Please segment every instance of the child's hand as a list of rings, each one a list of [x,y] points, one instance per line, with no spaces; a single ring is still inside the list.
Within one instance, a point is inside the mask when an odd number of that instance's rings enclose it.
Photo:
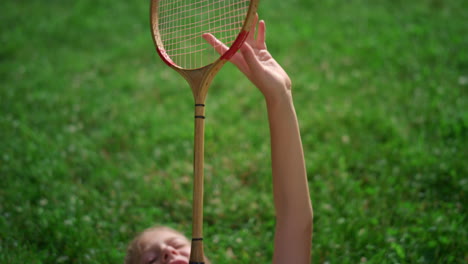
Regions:
[[[244,73],[247,77],[263,94],[268,103],[273,103],[290,96],[291,84],[291,80],[282,68],[273,58],[268,51],[265,42],[265,36],[266,26],[263,20],[258,23],[258,29],[256,33],[258,17],[257,15],[246,41],[240,49],[241,53],[236,53],[230,60],[240,71]],[[218,53],[222,54],[228,50],[228,47],[209,33],[203,35],[204,39],[208,41],[209,44],[213,46]],[[255,39],[255,32],[257,35]]]

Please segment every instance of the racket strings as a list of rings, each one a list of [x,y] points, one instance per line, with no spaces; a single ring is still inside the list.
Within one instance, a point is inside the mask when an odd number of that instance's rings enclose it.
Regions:
[[[200,37],[198,33],[197,31],[197,33],[187,34],[188,35],[169,37],[164,40],[168,41],[175,40],[170,44],[174,45],[189,41],[197,38]],[[237,24],[237,22],[231,22],[231,23],[211,28],[210,28],[209,32],[213,34],[218,33],[226,32],[230,32],[233,31],[232,26],[238,25]]]
[[[199,6],[189,10],[184,10],[179,13],[179,15],[185,13],[189,15],[185,17],[179,17],[175,20],[181,20],[205,14],[206,13],[215,11],[228,8],[233,6],[237,3],[231,3],[231,4],[216,8],[217,9],[208,9],[208,10],[200,12],[201,9],[202,10],[205,8],[209,8],[213,6],[218,3],[225,1],[226,0],[220,0],[222,1],[215,2],[211,4],[202,6]],[[166,11],[160,13],[161,17],[164,17],[165,12],[166,13],[170,15],[168,16],[172,16],[176,10],[180,10],[184,7],[188,7],[192,6],[192,4],[190,5],[186,5],[181,7],[177,7],[172,9],[164,10]],[[223,14],[226,14],[227,12],[231,12],[234,10],[230,10]],[[164,23],[159,24],[164,26]],[[197,3],[200,3],[204,1],[201,1]],[[193,13],[195,12],[199,12],[201,13]]]
[[[185,55],[202,52],[207,50],[205,43],[200,43],[198,44],[197,44],[190,46],[190,51],[186,51],[187,47],[180,48],[176,49],[172,49],[171,52],[172,52],[171,56],[178,56]],[[219,38],[219,40],[223,42],[223,43],[227,43],[232,44],[233,40],[232,42],[231,39],[237,37],[237,35],[230,35],[232,36],[228,36]],[[223,40],[228,39],[230,40],[230,43]],[[196,49],[191,49],[194,48]]]
[[[161,34],[161,36],[164,35],[171,34],[179,32],[183,30],[187,27],[193,27],[200,26],[207,23],[210,25],[212,23],[224,17],[226,19],[226,15],[231,15],[229,18],[237,17],[239,12],[245,10],[245,11],[249,8],[247,7],[241,7],[241,8],[233,10],[231,10],[223,14],[219,15],[215,17],[208,18],[200,21],[195,22],[185,25],[176,25],[172,27],[168,26],[164,28],[167,32],[165,34]],[[165,24],[161,23],[160,26],[164,25]],[[170,30],[174,30],[175,31],[168,31]],[[176,28],[177,30],[176,32],[175,30]]]
[[[229,47],[234,42],[243,24],[250,4],[250,0],[160,0],[158,8],[158,23],[159,35],[164,47],[165,52],[176,64],[183,68],[190,69],[198,68],[207,65],[215,60],[220,56],[216,52],[201,36],[205,33],[210,33]]]

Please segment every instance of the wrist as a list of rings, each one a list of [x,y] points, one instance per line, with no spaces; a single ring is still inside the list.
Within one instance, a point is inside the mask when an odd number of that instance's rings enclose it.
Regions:
[[[292,106],[293,104],[292,94],[290,88],[289,90],[285,90],[284,92],[277,94],[274,96],[266,96],[265,94],[265,99],[267,106],[268,109],[276,108],[281,107],[285,107]]]

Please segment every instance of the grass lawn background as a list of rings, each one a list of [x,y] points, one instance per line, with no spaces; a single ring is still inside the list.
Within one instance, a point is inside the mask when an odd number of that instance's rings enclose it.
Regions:
[[[5,0],[2,4],[0,25],[0,263],[122,263],[127,242],[138,232],[154,224],[167,224],[190,235],[193,125],[193,98],[186,82],[158,58],[149,33],[149,1],[34,0],[22,1]],[[267,23],[267,41],[270,51],[292,77],[295,104],[301,127],[314,213],[313,263],[468,263],[467,223],[468,157],[468,1],[417,0],[413,1],[355,0],[349,1],[261,0],[259,14]],[[205,223],[206,253],[214,263],[271,263],[274,220],[271,190],[268,129],[265,107],[261,94],[231,65],[226,65],[217,76],[208,94],[207,104],[205,164]]]

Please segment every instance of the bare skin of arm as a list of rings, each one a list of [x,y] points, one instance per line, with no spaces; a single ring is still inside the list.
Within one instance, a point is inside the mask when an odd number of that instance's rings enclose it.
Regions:
[[[312,238],[312,228],[313,212],[309,192],[303,151],[298,122],[292,98],[291,87],[291,80],[281,66],[276,62],[268,51],[265,42],[266,27],[264,20],[258,23],[257,37],[255,39],[256,23],[255,23],[245,43],[241,48],[241,52],[234,55],[230,60],[264,95],[267,107],[271,140],[271,149],[274,201],[276,213],[276,221],[273,264],[289,263],[310,263]],[[221,54],[227,50],[226,46],[209,33],[202,36]]]

